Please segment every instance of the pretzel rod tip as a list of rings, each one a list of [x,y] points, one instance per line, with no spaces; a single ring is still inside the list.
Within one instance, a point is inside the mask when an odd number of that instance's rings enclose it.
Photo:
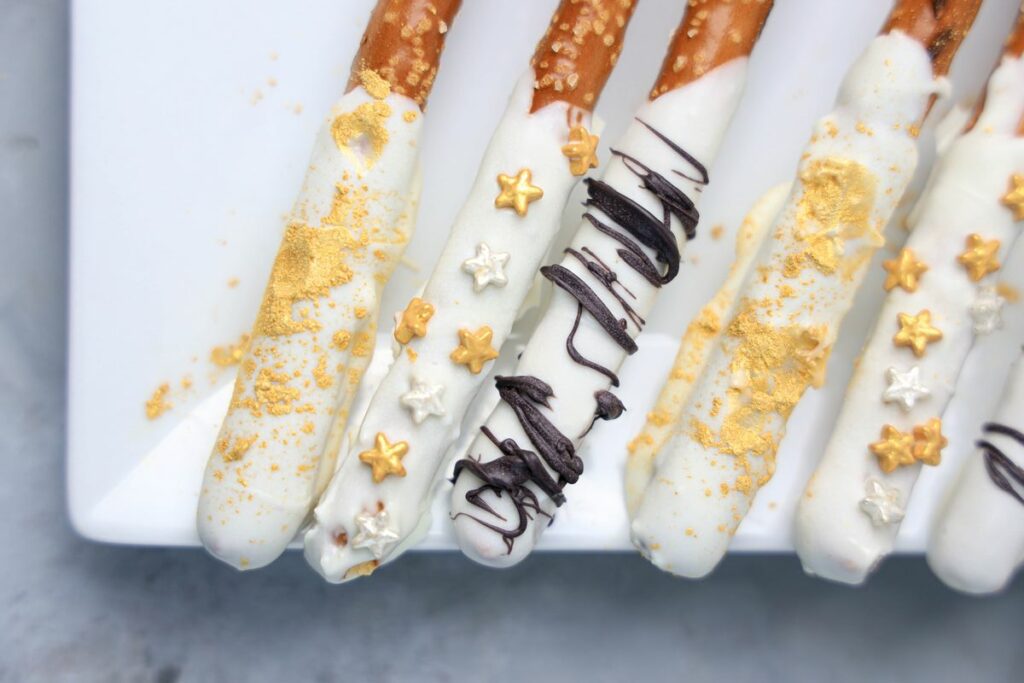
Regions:
[[[348,87],[348,91],[360,84],[366,85],[367,76],[365,72],[369,71],[384,79],[394,92],[410,97],[423,109],[435,79],[447,32],[460,8],[461,0],[380,0],[372,13],[353,62]]]
[[[765,22],[773,6],[773,0],[689,0],[683,18],[675,31],[660,72],[650,94],[650,100],[693,81],[712,69],[738,57],[748,56],[756,43]]]

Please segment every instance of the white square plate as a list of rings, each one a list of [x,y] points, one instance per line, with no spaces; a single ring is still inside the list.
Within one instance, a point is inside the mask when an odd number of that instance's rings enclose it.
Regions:
[[[314,134],[332,101],[339,95],[373,0],[93,0],[74,2],[71,185],[71,320],[68,456],[68,492],[72,522],[82,535],[100,541],[154,545],[195,545],[194,512],[203,467],[226,403],[233,370],[219,370],[207,360],[212,347],[237,340],[253,320],[286,213],[301,181]],[[679,333],[717,288],[732,257],[734,233],[748,207],[768,187],[790,178],[814,120],[829,110],[843,72],[878,31],[890,1],[784,0],[778,2],[752,60],[748,90],[712,172],[698,239],[688,247],[683,272],[655,310],[638,352],[623,369],[626,414],[618,421],[597,426],[582,453],[588,469],[539,547],[543,549],[617,550],[629,548],[620,481],[626,442],[636,433],[674,355]],[[422,154],[425,182],[416,235],[407,252],[418,267],[400,268],[385,297],[382,318],[386,320],[425,278],[469,185],[487,140],[557,1],[467,0],[452,29],[427,115]],[[871,322],[882,292],[877,278],[868,281],[831,360],[827,388],[809,393],[792,417],[775,475],[736,534],[734,550],[789,551],[791,511],[832,425],[854,357]],[[619,64],[597,109],[605,122],[603,157],[651,85],[684,0],[641,0]],[[950,422],[950,455],[966,455],[1024,329],[1015,315],[1004,334],[968,362],[963,384],[991,387],[974,400],[957,397]],[[988,0],[954,66],[957,97],[974,95],[993,65],[1019,1]],[[931,510],[959,464],[951,457],[939,468],[928,468],[919,483],[897,547],[905,551],[921,551]],[[426,548],[451,548],[443,487]],[[170,382],[172,409],[157,420],[147,420],[143,403],[162,382]],[[566,209],[566,227],[577,225],[580,204],[573,200]],[[725,237],[713,241],[710,227],[725,225]]]

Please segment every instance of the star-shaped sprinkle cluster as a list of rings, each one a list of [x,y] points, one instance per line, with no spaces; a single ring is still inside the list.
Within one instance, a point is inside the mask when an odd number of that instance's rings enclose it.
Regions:
[[[411,389],[400,397],[400,402],[411,411],[413,420],[417,425],[430,416],[445,416],[445,410],[441,398],[444,389],[443,385],[430,383],[418,377],[414,377],[411,382]]]
[[[374,448],[360,453],[359,460],[371,467],[373,483],[379,483],[391,475],[402,477],[406,476],[406,471],[401,461],[404,456],[408,453],[409,447],[407,442],[401,441],[392,444],[383,432],[376,433]]]
[[[399,540],[399,534],[391,526],[389,514],[382,504],[379,504],[376,512],[363,511],[356,516],[357,532],[352,542],[352,547],[357,549],[362,548],[369,549],[375,559],[380,560],[388,548]]]
[[[995,287],[984,287],[979,290],[975,299],[969,306],[969,313],[972,319],[974,332],[980,335],[988,334],[1002,327],[1001,312],[1006,300],[998,294]]]
[[[529,204],[542,198],[543,190],[539,187],[532,184],[532,174],[530,169],[519,169],[515,176],[500,174],[496,177],[501,191],[496,198],[494,204],[496,208],[512,208],[520,216],[526,216]]]
[[[922,357],[928,344],[936,342],[942,339],[942,332],[931,324],[931,312],[925,308],[916,315],[898,313],[898,321],[900,329],[893,338],[894,346],[910,348],[917,357]]]
[[[510,253],[493,252],[486,243],[481,242],[477,246],[475,256],[462,262],[462,270],[472,276],[474,281],[474,291],[479,292],[491,285],[498,287],[503,287],[508,283],[508,279],[504,272],[504,268],[510,258]]]
[[[997,258],[1000,245],[999,239],[987,240],[977,234],[971,234],[967,237],[965,250],[956,258],[964,267],[970,279],[976,282],[980,280],[986,275],[999,269],[1000,264]]]
[[[498,357],[499,353],[491,344],[493,337],[493,330],[486,325],[479,328],[474,332],[464,328],[458,330],[460,343],[450,354],[451,360],[457,364],[466,365],[468,370],[474,374],[478,374],[487,362]]]
[[[1015,173],[1011,176],[1008,191],[1001,199],[1002,203],[1010,209],[1017,221],[1024,220],[1024,175]]]
[[[920,370],[918,366],[913,366],[907,372],[902,372],[894,367],[887,368],[885,375],[889,386],[883,391],[882,398],[885,403],[898,403],[904,411],[908,412],[913,409],[917,401],[929,397],[931,392],[920,380]]]
[[[427,323],[435,313],[435,309],[433,305],[415,296],[400,315],[394,331],[394,337],[400,343],[404,344],[409,343],[414,336],[423,338],[427,333]]]
[[[895,259],[883,261],[882,266],[887,272],[887,276],[883,286],[886,291],[890,291],[898,286],[909,292],[916,292],[921,275],[928,270],[928,266],[922,262],[917,260],[913,251],[908,248],[903,248]]]
[[[914,450],[915,459],[927,465],[937,466],[941,460],[941,451],[949,443],[942,433],[942,424],[939,418],[931,418],[925,423],[914,427],[913,432],[915,441]]]
[[[866,495],[860,502],[860,509],[871,518],[874,525],[879,527],[900,522],[905,517],[905,512],[900,505],[900,493],[898,489],[887,487],[880,481],[873,477],[869,477],[865,483],[865,491]]]
[[[948,442],[942,433],[942,424],[940,419],[932,418],[922,424],[914,426],[911,432],[902,432],[894,426],[887,424],[882,427],[880,440],[870,444],[869,449],[878,459],[880,469],[886,473],[890,473],[899,467],[913,464],[917,462],[933,466],[938,465],[941,460],[941,452]]]
[[[869,445],[869,449],[878,459],[880,468],[887,473],[894,471],[898,466],[910,465],[915,462],[913,452],[914,439],[912,433],[903,433],[891,425],[885,424],[882,429],[880,440]]]
[[[561,148],[562,153],[570,160],[570,172],[576,176],[582,176],[591,168],[597,168],[599,163],[596,152],[599,141],[599,136],[590,134],[585,127],[578,125],[571,128],[568,136],[569,142]]]

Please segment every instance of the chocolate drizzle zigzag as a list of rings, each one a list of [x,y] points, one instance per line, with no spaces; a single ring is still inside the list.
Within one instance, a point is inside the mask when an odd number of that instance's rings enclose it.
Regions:
[[[1024,468],[1017,465],[999,448],[986,439],[981,439],[976,442],[976,446],[984,450],[985,466],[991,481],[1000,489],[1004,491],[1023,505],[1024,498],[1018,488],[1024,489]],[[998,423],[986,423],[983,427],[984,433],[1000,434],[1011,438],[1024,448],[1024,434],[1014,428]]]
[[[463,512],[452,517],[467,516],[501,535],[510,554],[516,539],[524,533],[534,513],[545,515],[528,483],[532,483],[560,507],[565,501],[563,486],[577,482],[584,468],[571,439],[562,434],[541,412],[541,407],[551,411],[550,400],[554,395],[550,385],[535,376],[495,377],[499,397],[512,408],[536,452],[524,449],[511,438],[500,440],[485,426],[479,428],[501,453],[497,459],[487,462],[471,457],[459,460],[454,466],[453,482],[467,469],[484,483],[466,493],[467,502],[507,523],[481,496],[488,489],[499,497],[506,492],[519,515],[514,527],[506,528]],[[588,191],[583,217],[597,230],[620,244],[616,255],[656,289],[676,278],[682,256],[672,228],[672,216],[677,219],[687,240],[695,238],[699,214],[693,200],[668,179],[634,157],[613,149],[613,153],[662,207],[661,218],[605,182],[589,178],[584,181]],[[575,337],[585,310],[620,348],[630,355],[637,351],[636,341],[627,331],[630,321],[639,333],[647,322],[632,307],[626,297],[635,300],[635,295],[619,282],[617,274],[588,247],[568,248],[564,251],[579,261],[620,306],[624,317],[618,317],[586,281],[564,265],[554,264],[540,268],[545,277],[577,301],[577,314],[566,340],[566,351],[573,362],[606,376],[613,388],[620,385],[616,373],[587,358],[575,347]],[[636,120],[690,166],[696,177],[674,169],[673,173],[696,184],[698,190],[709,181],[707,169],[695,158],[643,120]],[[579,438],[585,436],[598,420],[615,420],[626,410],[620,399],[609,391],[601,390],[594,393],[595,409],[592,422]],[[644,247],[654,252],[654,260],[644,251]]]

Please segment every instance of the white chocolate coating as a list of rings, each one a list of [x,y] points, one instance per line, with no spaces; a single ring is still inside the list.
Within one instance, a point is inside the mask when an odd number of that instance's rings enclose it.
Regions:
[[[336,445],[357,386],[372,354],[381,291],[411,236],[419,187],[417,161],[422,115],[414,101],[394,93],[375,99],[361,85],[340,98],[318,135],[305,181],[288,221],[288,227],[248,350],[241,365],[232,402],[204,475],[197,516],[198,533],[205,547],[216,557],[240,569],[258,568],[274,560],[295,536],[334,467]],[[386,130],[386,140],[375,149],[369,134],[357,132],[347,140],[334,134],[337,126],[371,110],[379,120],[374,135]]]
[[[458,437],[459,422],[487,374],[489,363],[479,375],[453,362],[449,356],[459,343],[458,330],[489,326],[493,332],[492,346],[500,349],[531,286],[540,261],[558,229],[565,202],[579,178],[573,175],[560,148],[568,141],[569,121],[590,126],[590,115],[557,102],[530,115],[534,76],[532,69],[517,84],[505,114],[489,144],[473,186],[420,298],[435,306],[424,337],[416,337],[407,345],[416,355],[401,353],[376,391],[359,429],[344,444],[347,454],[315,510],[315,523],[305,534],[305,553],[310,564],[330,582],[342,582],[351,568],[373,561],[390,562],[415,540],[416,532],[427,523],[432,491],[441,480],[449,447]],[[343,533],[352,538],[358,515],[378,508],[383,504],[399,540],[376,557],[368,550],[337,542]],[[410,450],[402,460],[407,475],[388,477],[374,484],[368,467],[355,455],[372,448],[377,433],[384,433],[392,443],[407,441]],[[543,197],[529,204],[525,216],[495,206],[498,174],[513,176],[522,168],[532,171],[532,184],[543,189]],[[480,243],[486,243],[491,254],[510,254],[501,269],[507,283],[478,287],[474,274],[464,270],[464,263],[478,255]],[[443,387],[438,397],[445,414],[426,416],[418,423],[414,410],[401,398],[422,384]]]
[[[754,203],[736,235],[736,257],[721,288],[689,324],[682,338],[671,370],[648,416],[642,431],[629,445],[624,484],[627,508],[630,516],[634,514],[653,473],[656,455],[670,436],[678,430],[680,417],[695,383],[700,376],[721,332],[721,322],[734,316],[739,289],[746,277],[762,244],[790,192],[790,183],[783,183],[770,189]]]
[[[978,448],[965,462],[958,479],[949,493],[937,516],[928,541],[927,560],[930,567],[943,582],[955,589],[976,594],[997,592],[1007,585],[1024,559],[1024,506],[992,482],[987,471],[983,451]],[[992,421],[1019,429],[1024,410],[1024,360],[1018,360],[1011,370],[1000,405]],[[1024,448],[1013,439],[1000,434],[982,434],[1019,466],[1024,466]]]
[[[614,148],[634,158],[671,181],[697,203],[700,197],[696,184],[672,172],[677,168],[690,175],[694,173],[683,159],[636,120],[644,121],[706,166],[710,166],[741,95],[748,61],[744,58],[724,64],[695,81],[645,104]],[[577,315],[578,301],[560,288],[554,288],[551,301],[522,354],[514,374],[535,376],[550,385],[555,394],[544,414],[559,431],[578,445],[595,415],[595,392],[611,388],[608,377],[571,360],[564,345]],[[507,528],[515,524],[518,516],[507,495],[499,498],[488,490],[482,499],[507,521],[492,517],[466,500],[466,492],[481,485],[478,477],[464,469],[452,490],[452,511],[457,538],[463,552],[472,559],[493,566],[512,566],[528,555],[547,526],[546,517],[531,521],[524,534],[516,538],[510,553],[500,535],[465,515],[470,515]],[[616,254],[622,245],[584,219],[571,242],[577,252],[587,248],[616,274],[623,290],[635,295],[627,300],[639,316],[646,317],[660,290],[632,269]],[[574,341],[583,356],[615,373],[627,355],[589,315],[584,315]],[[641,186],[636,177],[617,156],[607,164],[603,181],[660,217],[662,209],[656,198]],[[529,448],[529,439],[510,405],[500,402],[485,423],[498,439],[512,438],[524,448]],[[567,254],[560,263],[586,282],[616,316],[622,316],[622,308],[605,287],[576,259]],[[491,461],[501,454],[482,433],[478,433],[467,454]],[[545,515],[555,514],[555,503],[530,482]],[[681,251],[686,241],[681,225],[672,217],[672,229]],[[635,338],[639,329],[630,323],[625,329]],[[572,486],[565,489],[571,505]]]
[[[666,444],[631,526],[634,543],[658,568],[687,577],[703,577],[719,563],[760,486],[773,475],[775,451],[784,435],[788,414],[810,383],[820,381],[830,348],[874,251],[883,243],[881,234],[911,178],[918,159],[913,135],[932,95],[947,89],[944,79],[934,79],[929,57],[921,44],[898,32],[876,37],[845,77],[834,110],[819,122],[802,159],[796,183],[740,293],[740,312],[722,326],[728,330],[736,323],[737,334],[724,335],[713,352],[683,414],[684,428]]]
[[[883,426],[889,424],[903,432],[943,414],[975,336],[975,323],[994,330],[999,303],[988,290],[999,271],[974,282],[958,259],[971,232],[1000,241],[1000,262],[1019,233],[1011,210],[1002,203],[1012,174],[1024,172],[1024,140],[1015,134],[1024,109],[1024,59],[1005,59],[990,78],[984,110],[976,125],[947,148],[916,211],[916,223],[906,245],[927,268],[913,293],[898,286],[889,292],[850,384],[825,452],[802,497],[795,518],[795,545],[806,572],[844,583],[860,583],[892,548],[899,528],[898,520],[879,525],[860,508],[867,480],[876,479],[895,490],[904,508],[923,465],[916,463],[885,474],[867,445],[878,440]],[[928,345],[922,358],[893,343],[899,313],[915,314],[924,309],[930,310],[932,324],[942,331],[942,340]]]

